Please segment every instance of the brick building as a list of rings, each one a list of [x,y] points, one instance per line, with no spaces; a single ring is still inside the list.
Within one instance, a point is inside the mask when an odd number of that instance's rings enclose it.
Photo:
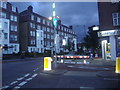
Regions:
[[[3,54],[9,54],[18,53],[19,51],[19,14],[17,8],[15,7],[11,4],[7,2],[1,2],[0,9],[2,12],[0,14],[0,46],[4,47],[3,48]]]
[[[120,56],[120,2],[114,0],[110,0],[110,2],[98,2],[99,19],[100,27],[100,32],[99,30],[98,34],[101,40],[99,41],[101,41],[102,53],[102,57],[103,59],[107,59],[116,60],[116,57],[119,56]]]
[[[34,7],[30,6],[26,10],[20,13],[20,42],[21,51],[32,52],[37,52],[41,53],[48,52],[53,53],[55,51],[54,48],[54,29],[53,22],[49,20],[49,19],[34,12],[33,13],[33,8]],[[67,37],[68,38],[75,43],[75,46],[73,47],[77,48],[76,45],[77,45],[76,42],[76,36],[75,32],[72,31],[72,28],[66,26],[62,24],[61,23],[60,19],[58,22],[58,25],[56,29],[56,45],[57,43],[56,51],[57,53],[64,52],[66,51],[65,46],[62,45],[62,41]],[[38,46],[40,46],[39,50],[38,48],[37,45]],[[38,38],[37,37],[37,36],[42,36]],[[38,42],[39,40],[40,42]],[[39,43],[39,45],[37,44]]]

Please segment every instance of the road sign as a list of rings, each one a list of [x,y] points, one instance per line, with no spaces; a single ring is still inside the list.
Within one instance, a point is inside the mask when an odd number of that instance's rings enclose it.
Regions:
[[[57,25],[57,20],[54,16],[53,21],[53,23],[56,28]]]

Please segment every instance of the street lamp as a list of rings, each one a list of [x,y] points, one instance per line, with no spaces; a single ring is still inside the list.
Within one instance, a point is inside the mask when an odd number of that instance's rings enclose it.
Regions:
[[[57,66],[56,53],[56,49],[57,41],[56,43],[57,39],[56,32],[57,23],[57,19],[61,18],[58,16],[56,16],[55,6],[55,2],[54,1],[52,5],[53,11],[53,16],[48,18],[48,19],[53,21],[54,29],[53,28],[54,32],[54,47],[53,45],[54,49],[54,52],[55,50],[54,54],[55,58],[54,56],[55,60],[55,69]]]

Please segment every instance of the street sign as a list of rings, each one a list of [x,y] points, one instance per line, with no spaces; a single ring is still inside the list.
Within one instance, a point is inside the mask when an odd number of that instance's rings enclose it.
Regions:
[[[53,23],[56,28],[57,25],[57,20],[54,16],[53,21]]]

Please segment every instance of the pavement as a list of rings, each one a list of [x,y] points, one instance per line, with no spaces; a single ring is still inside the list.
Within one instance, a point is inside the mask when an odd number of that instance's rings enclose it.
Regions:
[[[41,73],[54,75],[61,75],[67,72],[67,70],[57,70],[45,71],[43,70]]]
[[[120,74],[116,73],[115,72],[115,61],[105,60],[103,60],[100,58],[92,60],[90,59],[86,59],[87,62],[89,62],[89,64],[77,64],[79,65],[73,64],[68,64],[70,63],[64,64],[59,64],[59,67],[57,68],[64,70],[73,71],[77,71],[90,72],[88,71],[93,72],[97,72],[96,75],[96,76],[101,77],[118,77],[116,78],[120,79]]]

